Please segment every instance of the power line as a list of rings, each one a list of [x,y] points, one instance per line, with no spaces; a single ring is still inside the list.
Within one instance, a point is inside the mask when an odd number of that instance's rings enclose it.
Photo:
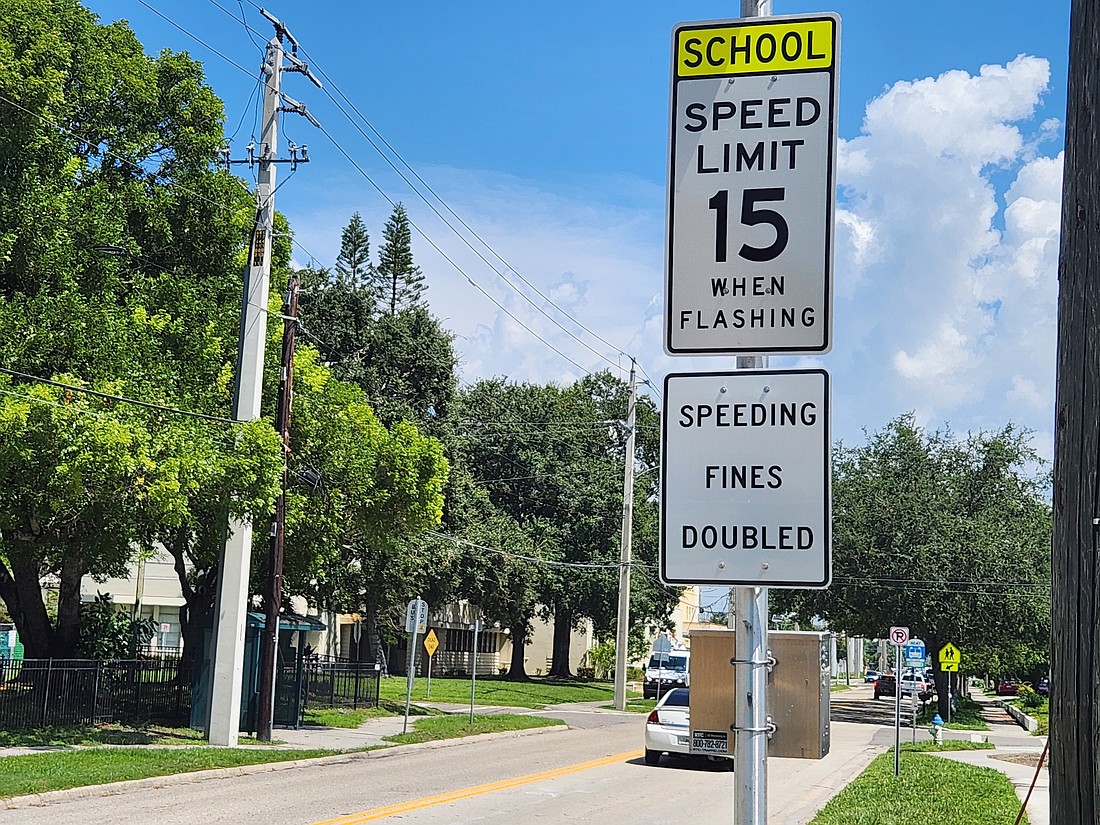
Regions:
[[[302,52],[327,83],[321,90],[345,118],[412,190],[474,254],[512,289],[552,323],[599,358],[616,368],[622,369],[622,365],[612,360],[582,340],[553,317],[516,286],[485,257],[435,206],[423,193],[379,147],[329,91],[328,86],[335,88],[340,96],[386,147],[455,219],[495,257],[539,296],[580,328],[621,355],[633,358],[629,354],[604,339],[564,310],[525,278],[457,214],[380,133],[303,47]],[[563,353],[521,321],[480,286],[418,226],[410,220],[410,225],[449,263],[473,286],[526,331],[586,375],[591,372]],[[350,155],[336,139],[325,130],[320,129],[328,139],[391,206],[397,205]],[[215,0],[209,1],[232,19],[239,19]],[[178,24],[172,24],[205,46],[203,41]],[[257,4],[251,3],[258,10],[262,10]],[[246,29],[255,32],[244,22]]]
[[[251,75],[251,72],[206,42],[174,20],[170,18],[148,3],[143,0],[137,0],[137,2],[177,29],[190,37],[216,55],[220,57],[228,63],[245,73]]]
[[[588,375],[592,372],[587,369],[562,352],[548,341],[529,327],[480,285],[429,236],[410,217],[409,224],[429,245],[477,290],[522,328],[566,361],[578,369],[582,375]],[[392,206],[397,205],[362,167],[324,127],[319,130],[372,187]]]
[[[328,91],[328,85],[337,90],[342,98],[375,135],[411,173],[422,186],[480,243],[510,271],[539,296],[580,328],[616,352],[626,357],[630,355],[601,337],[564,310],[535,286],[496,252],[494,248],[469,226],[390,144],[355,106],[332,79],[318,66],[318,71],[328,84],[323,91],[351,124],[379,155],[464,244],[505,283],[548,320],[588,350],[613,366],[621,369],[622,365],[610,359],[574,334],[517,287],[501,272],[452,224],[400,169],[373,141]],[[311,57],[303,50],[304,54],[313,62]]]
[[[302,48],[302,53],[326,81],[325,94],[341,113],[379,155],[447,226],[488,266],[515,291],[548,319],[586,348],[612,365],[621,369],[622,365],[612,361],[577,337],[547,313],[513,284],[487,260],[474,247],[435,207],[362,129],[327,89],[331,87],[386,148],[443,207],[456,220],[509,271],[515,275],[541,298],[581,329],[619,354],[631,358],[630,354],[605,339],[560,307],[512,266],[459,215],[450,206],[383,135],[346,95],[340,87],[323,69],[306,49]],[[209,1],[229,15],[233,16],[215,0]],[[256,9],[262,11],[261,7],[248,0]]]
[[[130,404],[153,410],[199,419],[229,424],[244,423],[237,420],[185,410],[95,390],[88,388],[56,381],[6,368],[0,366],[0,372],[24,380],[43,384],[75,392],[83,393],[104,399]]]
[[[485,546],[433,530],[428,530],[424,533],[459,545],[468,546],[474,549],[495,553],[517,560],[531,562],[553,567],[581,569],[618,569],[619,564],[605,564],[574,562],[562,562],[512,553],[496,548]]]

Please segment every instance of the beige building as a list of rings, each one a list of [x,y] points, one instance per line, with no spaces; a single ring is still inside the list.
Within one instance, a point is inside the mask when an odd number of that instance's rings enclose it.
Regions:
[[[149,646],[158,652],[177,653],[182,650],[180,611],[184,601],[172,557],[166,550],[158,547],[156,551],[131,566],[128,576],[97,582],[86,576],[82,583],[82,601],[92,601],[98,592],[110,594],[115,604],[130,614],[152,619],[158,629]],[[433,674],[470,673],[473,639],[471,608],[466,602],[431,611],[429,623],[436,633],[439,645],[432,662]],[[308,605],[304,599],[294,598],[291,603],[296,614],[321,620],[327,630],[303,632],[304,642],[315,652],[335,658],[357,659],[369,644],[363,637],[363,624],[357,614],[322,614]],[[478,676],[498,674],[510,664],[512,651],[510,629],[491,624],[478,634],[476,664]],[[552,656],[553,624],[535,618],[533,637],[525,649],[526,673],[533,676],[548,673]],[[586,661],[588,649],[596,642],[589,622],[573,633],[570,651],[570,666],[573,673]],[[390,672],[405,673],[407,648],[403,638],[391,646],[387,663]],[[422,646],[418,651],[422,673],[428,665]]]

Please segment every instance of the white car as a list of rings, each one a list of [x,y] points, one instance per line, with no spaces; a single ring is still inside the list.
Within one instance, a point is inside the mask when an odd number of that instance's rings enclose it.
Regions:
[[[689,688],[674,688],[663,695],[646,720],[645,733],[645,762],[649,765],[657,765],[662,755],[687,756],[691,755],[689,717]],[[708,755],[707,759],[727,761],[732,765],[732,756],[722,755]]]

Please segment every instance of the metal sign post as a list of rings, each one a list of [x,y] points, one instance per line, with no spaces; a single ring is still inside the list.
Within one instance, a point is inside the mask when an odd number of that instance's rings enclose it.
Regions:
[[[894,774],[896,778],[900,772],[900,724],[901,690],[900,680],[901,672],[901,645],[895,645],[895,715],[894,748]]]
[[[735,765],[734,820],[738,825],[763,825],[767,820],[767,742],[773,725],[767,714],[768,587],[828,587],[830,576],[828,377],[824,371],[763,372],[765,353],[826,353],[831,347],[832,270],[840,19],[833,13],[771,18],[771,0],[741,0],[742,19],[678,24],[672,34],[664,348],[669,355],[743,355],[737,366],[754,372],[668,376],[662,425],[661,578],[669,584],[737,585],[730,606],[736,628],[733,724]]]
[[[473,634],[472,662],[471,673],[471,695],[469,720],[472,726],[474,723],[474,712],[476,689],[476,678],[478,638],[478,634],[483,626],[481,619],[475,619],[471,626]]]
[[[410,635],[408,641],[407,682],[407,691],[403,729],[403,733],[407,732],[408,722],[411,704],[411,695],[414,686],[416,647],[418,634],[426,631],[428,608],[427,603],[418,597],[409,602],[407,606],[405,629]]]
[[[938,651],[938,658],[941,672],[946,672],[948,675],[948,715],[947,722],[950,723],[951,715],[951,682],[952,674],[959,671],[961,660],[961,652],[953,643],[948,642]]]
[[[909,640],[909,628],[904,626],[892,626],[890,630],[890,640],[895,649],[895,714],[894,759],[894,775],[898,776],[900,772],[900,727],[902,652],[902,648]]]

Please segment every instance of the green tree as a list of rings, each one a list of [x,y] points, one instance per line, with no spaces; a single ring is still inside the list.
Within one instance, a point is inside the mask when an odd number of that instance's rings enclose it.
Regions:
[[[868,437],[865,446],[835,449],[833,466],[833,584],[822,591],[775,591],[774,610],[792,608],[804,622],[820,616],[834,629],[869,638],[882,638],[890,625],[905,625],[934,652],[950,640],[963,651],[964,661],[968,650],[1010,649],[1021,645],[1043,656],[1049,643],[1050,509],[1045,498],[1047,478],[1036,473],[1037,459],[1029,445],[1028,434],[1011,425],[994,432],[978,432],[961,439],[948,430],[928,431],[916,426],[912,415],[904,415]],[[941,714],[946,714],[946,675],[937,671]]]
[[[383,230],[383,241],[372,280],[380,305],[391,315],[395,315],[401,309],[406,309],[420,304],[426,287],[421,269],[414,264],[411,243],[411,226],[403,204],[397,203]]]
[[[409,420],[425,427],[428,433],[450,440],[446,432],[450,416],[450,408],[457,390],[457,360],[451,334],[443,330],[439,322],[424,306],[416,305],[393,314],[382,314],[371,326],[361,368],[361,384],[382,421],[389,425],[401,420]]]
[[[370,248],[368,231],[359,212],[355,212],[341,234],[341,247],[335,266],[339,281],[353,288],[361,286],[370,279],[372,268],[369,255]]]
[[[6,369],[223,417],[228,413],[237,316],[230,308],[240,301],[243,240],[254,208],[237,181],[215,167],[224,122],[221,103],[204,82],[200,63],[166,51],[150,59],[124,22],[103,26],[75,0],[0,0],[0,319],[8,334],[0,345],[0,362]],[[47,387],[23,377],[9,382],[1,413],[6,439],[24,439],[24,449],[8,449],[0,462],[5,484],[0,512],[0,593],[32,656],[70,656],[78,641],[80,578],[120,572],[135,550],[157,534],[196,518],[193,455],[177,416]],[[218,494],[248,506],[271,498],[277,442],[253,427],[220,427],[218,452],[228,464],[251,464],[258,472],[245,479],[230,477]],[[43,605],[38,582],[50,575],[60,580],[56,626]]]
[[[539,540],[539,561],[527,563],[529,577],[537,575],[540,616],[554,621],[554,654],[551,675],[568,677],[571,632],[582,620],[591,619],[602,636],[613,631],[616,615],[626,433],[621,423],[626,411],[628,387],[608,374],[599,374],[567,387],[515,384],[499,379],[479,382],[462,395],[464,445],[473,471],[495,506]],[[664,621],[680,592],[656,583],[656,518],[651,495],[656,479],[652,473],[637,477],[631,609],[634,622]],[[656,437],[656,412],[648,400],[641,400],[638,411],[639,456],[650,456]]]
[[[438,440],[422,435],[412,423],[402,421],[387,428],[378,420],[359,386],[335,378],[330,370],[319,363],[317,350],[303,346],[295,356],[295,389],[291,419],[291,447],[284,585],[286,593],[307,596],[316,604],[335,611],[385,615],[408,599],[406,585],[422,564],[430,568],[430,559],[409,558],[407,543],[418,534],[440,524],[448,465]],[[261,574],[266,568],[266,542],[257,547],[255,570]]]

